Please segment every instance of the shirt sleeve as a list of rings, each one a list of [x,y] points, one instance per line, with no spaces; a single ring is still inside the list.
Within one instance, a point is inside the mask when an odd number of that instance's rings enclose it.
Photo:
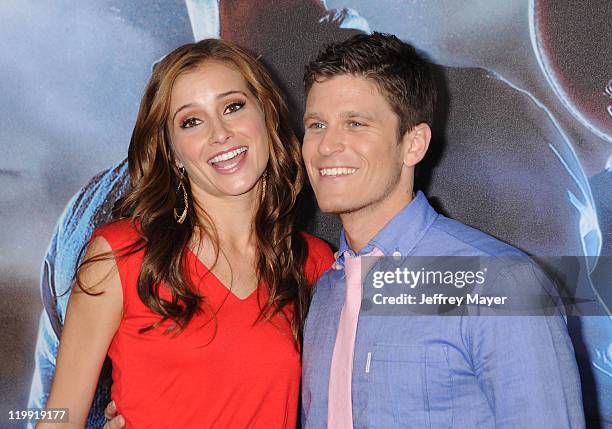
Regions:
[[[469,340],[474,369],[480,385],[495,416],[496,428],[585,428],[580,380],[572,345],[564,318],[559,314],[535,316],[487,315],[470,317],[471,333]],[[531,265],[526,264],[501,274],[493,286],[498,292],[528,285],[542,292],[541,278]]]

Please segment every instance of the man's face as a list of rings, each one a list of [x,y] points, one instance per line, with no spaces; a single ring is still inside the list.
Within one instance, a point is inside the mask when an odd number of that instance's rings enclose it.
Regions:
[[[402,181],[403,145],[398,143],[398,117],[374,83],[365,78],[348,75],[340,75],[321,82],[314,83],[307,97],[304,120],[305,132],[302,151],[306,169],[320,208],[324,212],[344,214],[374,207],[397,194]]]

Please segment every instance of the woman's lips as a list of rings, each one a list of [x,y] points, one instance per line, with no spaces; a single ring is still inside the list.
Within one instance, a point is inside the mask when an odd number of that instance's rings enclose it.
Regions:
[[[209,161],[209,163],[218,173],[223,174],[232,174],[239,170],[244,164],[247,156],[248,151],[245,150],[240,152],[236,155],[231,158],[225,160],[221,160],[216,162]]]

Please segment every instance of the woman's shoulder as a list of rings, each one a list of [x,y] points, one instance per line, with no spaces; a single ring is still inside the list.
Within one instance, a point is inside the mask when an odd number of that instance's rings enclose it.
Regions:
[[[106,224],[95,229],[92,235],[88,251],[93,250],[97,255],[96,249],[103,249],[107,252],[111,250],[115,257],[100,259],[105,263],[113,263],[119,276],[119,283],[123,291],[123,307],[125,312],[130,301],[135,300],[131,296],[138,293],[136,287],[144,253],[144,248],[141,235],[135,223],[130,219],[121,219]],[[108,243],[99,242],[95,239],[99,237],[103,239]]]
[[[308,248],[308,255],[305,270],[307,275],[312,281],[313,284],[323,272],[330,268],[334,261],[334,256],[330,246],[327,242],[308,233],[302,231],[302,234],[306,241]]]
[[[95,229],[92,235],[92,240],[97,237],[101,237],[105,239],[113,250],[118,250],[133,245],[141,240],[141,236],[134,222],[130,219],[120,219],[106,224]]]
[[[327,242],[309,233],[305,232],[301,232],[301,234],[305,239],[307,243],[309,251],[323,255],[329,254],[333,256],[331,248]]]

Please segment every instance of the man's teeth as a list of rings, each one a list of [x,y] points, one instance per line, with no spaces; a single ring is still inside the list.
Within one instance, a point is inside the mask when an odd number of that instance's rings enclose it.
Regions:
[[[320,169],[320,174],[323,176],[330,176],[349,175],[355,173],[356,169],[354,168],[323,168],[325,169]]]
[[[228,160],[233,158],[246,151],[247,151],[247,147],[242,147],[226,153],[217,156],[208,161],[210,162],[208,163],[217,163],[219,162]]]

